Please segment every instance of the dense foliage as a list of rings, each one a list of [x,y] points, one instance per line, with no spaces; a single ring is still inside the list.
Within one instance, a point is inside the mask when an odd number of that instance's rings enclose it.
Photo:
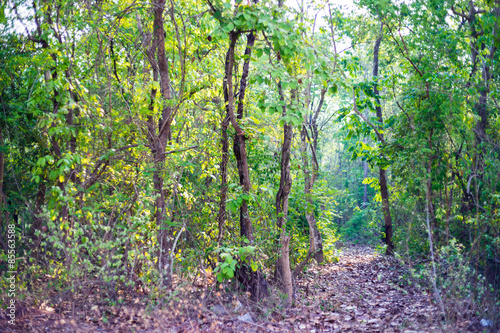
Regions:
[[[448,297],[470,297],[484,303],[484,285],[494,286],[485,293],[494,294],[500,283],[500,105],[500,1],[443,0],[399,2],[388,0],[360,0],[351,12],[332,3],[313,1],[297,4],[268,1],[171,0],[131,1],[35,1],[13,0],[0,7],[0,103],[0,195],[2,236],[15,223],[19,288],[54,295],[83,294],[99,283],[102,300],[118,303],[117,291],[145,285],[158,300],[176,286],[175,278],[214,271],[219,282],[248,290],[256,297],[265,296],[268,281],[275,277],[291,301],[292,281],[310,261],[336,261],[338,238],[377,245],[385,252],[422,265],[415,274],[430,275],[435,293]],[[452,277],[467,285],[467,294],[446,295]],[[6,237],[0,242],[1,270],[6,273],[9,247]],[[456,264],[467,269],[445,279]],[[41,283],[32,287],[23,276]]]

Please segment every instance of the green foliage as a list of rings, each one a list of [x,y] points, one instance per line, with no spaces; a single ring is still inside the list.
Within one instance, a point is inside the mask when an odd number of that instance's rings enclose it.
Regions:
[[[498,311],[493,310],[498,308],[498,304],[495,304],[494,289],[481,274],[472,268],[470,264],[470,258],[467,258],[463,246],[459,244],[456,240],[451,240],[449,245],[441,247],[437,253],[437,259],[435,263],[436,271],[435,277],[432,269],[431,264],[419,266],[411,270],[412,277],[416,279],[421,284],[432,290],[431,280],[435,279],[438,290],[445,309],[446,322],[451,323],[455,323],[465,315],[479,315],[483,318],[486,318],[492,322],[498,322]]]
[[[352,216],[340,229],[340,233],[344,239],[348,240],[354,243],[356,243],[375,245],[380,242],[381,238],[383,237],[383,233],[381,232],[383,223],[380,218],[380,205],[375,203],[362,210],[358,207],[355,208]]]
[[[225,280],[229,280],[233,279],[238,268],[241,268],[241,265],[248,264],[253,271],[257,271],[258,265],[252,258],[255,254],[255,246],[245,246],[243,247],[223,247],[219,248],[214,252],[218,253],[223,262],[219,262],[213,272],[217,274],[217,280],[221,283]]]
[[[309,250],[309,226],[305,213],[312,213],[322,238],[326,261],[335,261],[338,255],[335,245],[338,238],[379,246],[383,237],[379,169],[386,169],[396,251],[407,260],[427,261],[431,248],[425,222],[429,211],[434,246],[439,250],[438,288],[450,291],[449,299],[462,297],[484,302],[487,291],[466,285],[480,271],[498,289],[500,243],[499,114],[498,4],[490,1],[414,1],[406,3],[383,0],[358,1],[366,10],[347,14],[341,8],[314,1],[297,10],[263,0],[258,3],[192,0],[168,3],[163,16],[166,34],[161,42],[167,58],[169,84],[161,83],[152,49],[154,27],[150,4],[119,0],[90,4],[64,0],[53,6],[44,1],[17,1],[0,5],[0,117],[2,168],[0,211],[3,220],[16,222],[18,270],[43,284],[32,287],[41,291],[48,285],[54,294],[83,294],[97,289],[108,302],[116,302],[117,291],[141,285],[150,289],[152,300],[163,297],[165,272],[186,276],[208,266],[216,272],[219,282],[231,279],[242,264],[257,268],[273,269],[279,252],[276,207],[280,179],[283,123],[293,125],[290,171],[292,185],[285,231],[291,236],[292,267],[306,258]],[[223,86],[228,38],[236,33],[234,81],[242,77],[244,60],[248,60],[250,72],[242,106],[240,86],[234,86],[235,107],[244,106],[236,121],[245,134],[251,189],[243,192],[232,145],[235,132],[232,123],[227,131],[229,145],[226,199],[221,199],[221,125],[226,116]],[[245,201],[248,205],[255,238],[252,244],[241,246],[238,210]],[[169,123],[163,163],[158,163],[154,147],[165,122]],[[373,78],[373,43],[380,36],[382,40],[379,52],[379,73]],[[162,252],[158,234],[168,229],[170,249]],[[245,38],[251,30],[256,40],[249,57]],[[474,19],[467,18],[471,4],[477,9]],[[217,219],[224,204],[226,208],[222,226]],[[168,259],[164,268],[159,266],[159,257]],[[313,8],[326,17],[311,16]],[[375,113],[380,105],[383,120]],[[312,185],[306,190],[307,176]]]

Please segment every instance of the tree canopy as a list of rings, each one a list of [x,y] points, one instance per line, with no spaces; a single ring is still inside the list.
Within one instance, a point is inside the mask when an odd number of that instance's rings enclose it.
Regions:
[[[283,306],[293,307],[297,279],[313,264],[337,263],[342,242],[367,244],[417,269],[413,274],[430,277],[425,282],[447,321],[454,319],[445,303],[455,297],[468,297],[497,321],[493,304],[485,311],[486,296],[478,292],[480,282],[490,287],[487,297],[497,298],[500,281],[500,2],[496,0],[360,0],[348,6],[326,1],[211,0],[89,1],[13,0],[0,4],[0,204],[1,214],[0,267],[6,280],[16,270],[18,294],[28,291],[35,295],[49,286],[54,295],[92,293],[98,283],[99,297],[113,303],[119,291],[145,288],[158,305],[179,289],[179,281],[196,275],[213,276],[213,283],[249,293],[254,302],[270,297],[276,287],[284,293]],[[460,279],[466,291],[456,289],[447,270],[458,260],[469,268]]]

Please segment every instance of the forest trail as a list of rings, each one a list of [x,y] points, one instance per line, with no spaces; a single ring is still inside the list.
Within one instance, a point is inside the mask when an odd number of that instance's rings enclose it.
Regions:
[[[408,272],[393,258],[380,255],[371,248],[360,246],[351,246],[343,252],[338,263],[311,267],[298,283],[300,287],[301,306],[290,311],[295,311],[297,315],[287,320],[301,323],[293,327],[302,331],[331,332],[424,332],[442,331],[433,324],[437,308],[431,302],[429,295],[416,287],[408,284]]]
[[[444,332],[436,323],[437,307],[431,303],[429,295],[419,288],[402,282],[409,280],[405,273],[405,269],[395,259],[377,254],[372,248],[358,246],[351,246],[343,250],[339,262],[325,265],[311,265],[298,281],[295,307],[285,310],[274,309],[261,305],[240,304],[235,307],[228,296],[216,297],[202,305],[195,296],[181,311],[174,308],[166,310],[157,310],[148,316],[140,306],[125,306],[108,312],[107,323],[96,321],[76,322],[61,315],[39,310],[27,311],[16,319],[17,329],[13,332],[402,332],[406,333],[427,332]],[[445,331],[477,331],[472,322],[463,322],[458,329]],[[0,332],[12,332],[5,329],[6,325],[1,324]]]

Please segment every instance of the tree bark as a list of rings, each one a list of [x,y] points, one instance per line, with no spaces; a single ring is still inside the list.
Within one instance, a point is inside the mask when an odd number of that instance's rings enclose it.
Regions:
[[[225,90],[224,94],[226,105],[227,115],[232,125],[236,132],[234,136],[233,151],[236,159],[240,185],[242,186],[243,194],[248,194],[250,189],[250,183],[247,154],[246,151],[245,134],[236,120],[243,118],[243,105],[246,86],[246,82],[249,72],[249,64],[251,51],[255,39],[252,32],[248,35],[247,46],[244,54],[249,56],[245,58],[242,76],[240,82],[239,100],[237,119],[234,111],[234,99],[233,76],[235,46],[238,38],[238,33],[233,30],[230,34],[230,44],[227,52],[225,68],[226,70],[224,81]],[[247,238],[253,244],[253,230],[248,211],[248,204],[247,200],[243,200],[239,210],[240,216],[240,235]]]
[[[430,221],[430,225],[434,244],[438,244],[438,229],[437,220],[435,215],[435,211],[433,203],[432,179],[432,166],[434,159],[432,155],[428,157],[427,166],[427,173],[429,176],[426,186],[428,187],[426,192],[428,197],[426,199],[428,202],[428,210]],[[432,151],[433,147],[432,143],[433,129],[431,129],[429,135],[428,147]]]
[[[239,132],[235,126],[236,133],[234,139],[233,150],[237,161],[238,173],[241,186],[242,185],[244,194],[249,194],[251,184],[249,174],[248,161],[246,149],[246,138],[244,133],[241,129]],[[247,43],[244,55],[244,62],[242,75],[240,80],[239,97],[237,112],[237,119],[239,120],[243,119],[244,103],[245,94],[249,72],[249,68],[252,49],[255,41],[255,37],[252,31],[247,36]],[[240,207],[240,230],[241,236],[246,237],[252,244],[254,240],[252,224],[248,212],[248,200],[243,199],[242,204]],[[233,57],[234,55],[234,48],[233,50]]]
[[[317,226],[314,210],[314,205],[312,197],[312,192],[317,173],[316,167],[317,163],[315,161],[313,155],[312,170],[309,164],[309,157],[307,151],[307,132],[306,125],[306,121],[303,125],[301,132],[301,147],[300,145],[303,168],[304,178],[304,192],[307,205],[305,215],[309,228],[309,252],[314,259],[319,263],[323,262],[324,258],[321,235]]]
[[[227,131],[229,123],[229,118],[227,114],[221,123],[221,149],[222,151],[221,156],[220,169],[221,181],[220,196],[218,218],[218,235],[217,244],[220,245],[223,237],[223,233],[224,227],[227,217],[226,207],[227,193],[228,188],[227,183],[227,175],[228,153],[229,144]],[[227,92],[226,88],[224,91]]]
[[[477,25],[479,24],[478,14],[485,11],[475,7],[474,0],[469,0],[468,5],[469,9],[467,14],[452,7],[453,12],[467,21],[470,28],[470,49],[472,66],[467,87],[472,85],[479,66],[481,68],[482,84],[478,87],[479,93],[479,100],[475,103],[475,108],[480,118],[476,125],[474,132],[475,139],[474,146],[476,152],[473,158],[474,171],[479,179],[483,179],[485,165],[484,161],[482,144],[486,138],[486,132],[489,124],[489,112],[487,104],[490,87],[491,77],[489,61],[494,59],[497,48],[497,44],[494,40],[491,46],[488,50],[488,56],[485,56],[484,63],[478,65],[478,55],[487,48],[484,42],[478,40],[484,33],[482,27]],[[470,211],[473,206],[469,204],[473,197],[468,192],[463,194],[462,212]],[[491,9],[497,18],[500,16],[500,7],[496,6]]]
[[[393,232],[392,219],[390,212],[389,199],[386,170],[381,167],[379,169],[380,192],[382,199],[382,205],[384,220],[385,242],[387,246],[386,251],[386,255],[393,255],[394,251],[394,245],[392,241]],[[376,101],[376,113],[379,123],[379,130],[382,130],[383,119],[382,110],[381,108],[379,94],[377,80],[378,82],[379,53],[380,46],[382,39],[383,24],[381,22],[380,29],[380,34],[375,43],[374,48],[373,70],[374,88],[373,88]],[[381,133],[382,137],[383,133]]]
[[[166,213],[167,207],[165,190],[163,190],[166,154],[166,147],[171,139],[171,134],[170,125],[173,119],[173,108],[165,103],[162,108],[162,112],[157,124],[153,116],[154,106],[157,94],[157,90],[153,87],[151,91],[150,110],[150,114],[147,119],[148,139],[152,156],[154,160],[153,184],[156,196],[155,205],[155,214],[156,224],[158,231],[158,242],[160,245],[158,256],[158,267],[164,278],[164,284],[167,288],[171,286],[171,280],[169,255],[172,245],[172,230],[167,224],[167,217]],[[165,7],[165,0],[157,0],[151,2],[153,9],[154,18],[153,27],[153,38],[151,46],[143,45],[147,48],[146,52],[148,61],[152,67],[153,75],[153,81],[160,82],[160,93],[162,98],[166,100],[171,100],[172,96],[170,88],[170,83],[169,68],[165,50],[165,32],[164,27],[163,14]],[[143,40],[147,41],[147,37]]]
[[[283,126],[283,142],[281,152],[281,172],[279,189],[276,196],[276,203],[277,225],[279,229],[282,229],[287,217],[288,209],[288,197],[291,189],[292,181],[290,173],[290,161],[291,149],[293,134],[293,124],[285,122]],[[281,96],[281,100],[284,101],[282,87],[280,82],[278,86]],[[286,106],[283,106],[283,112],[282,116],[285,117],[287,113]],[[295,92],[292,92],[292,101],[294,98]]]
[[[235,59],[234,59],[236,43],[240,33],[232,30],[229,34],[230,41],[228,50],[226,54],[225,69],[225,75],[223,85],[227,116],[235,131],[233,147],[233,151],[236,158],[240,185],[242,186],[243,193],[248,195],[250,190],[250,182],[245,140],[246,140],[244,132],[238,123],[238,120],[243,118],[244,104],[244,100],[249,70],[251,54],[255,39],[253,32],[250,32],[247,36],[247,42],[245,52],[245,60],[243,66],[243,70],[240,81],[238,107],[236,117],[234,110],[233,68],[235,67]],[[251,294],[251,296],[255,301],[269,294],[267,283],[262,273],[258,270],[254,272],[247,264],[242,263],[237,275],[238,280]],[[248,202],[244,199],[240,207],[240,235],[246,238],[252,245],[254,241],[252,224],[248,212]]]
[[[290,159],[293,134],[293,125],[284,121],[283,130],[283,140],[281,152],[281,172],[279,189],[276,196],[277,227],[280,232],[280,239],[281,251],[277,259],[276,268],[276,272],[277,278],[283,283],[283,292],[287,295],[286,306],[292,305],[293,296],[292,277],[290,269],[289,256],[289,244],[290,238],[286,233],[286,223],[288,211],[288,201],[292,183],[290,171]],[[281,101],[285,102],[284,94],[282,88],[281,82],[278,82],[278,89]],[[287,106],[283,105],[282,117],[287,116]],[[292,89],[291,97],[291,101],[295,100],[296,91]]]
[[[304,177],[304,191],[307,203],[307,207],[305,215],[309,228],[309,239],[310,243],[309,250],[309,254],[304,265],[312,257],[319,263],[323,262],[324,258],[322,242],[322,238],[318,228],[314,212],[314,205],[312,195],[313,188],[319,172],[319,167],[316,154],[318,141],[319,131],[317,122],[321,109],[323,105],[327,89],[323,88],[320,94],[320,99],[316,108],[313,114],[305,118],[300,135],[301,143],[300,148]],[[309,91],[307,92],[305,104],[308,108],[311,103]],[[308,146],[311,151],[311,166],[309,166]],[[310,128],[311,136],[309,135],[308,127]]]
[[[290,307],[293,302],[293,286],[292,275],[290,267],[289,250],[290,236],[286,236],[283,232],[281,241],[282,251],[281,262],[283,270],[283,286],[284,292],[287,296],[285,303],[285,307]]]

